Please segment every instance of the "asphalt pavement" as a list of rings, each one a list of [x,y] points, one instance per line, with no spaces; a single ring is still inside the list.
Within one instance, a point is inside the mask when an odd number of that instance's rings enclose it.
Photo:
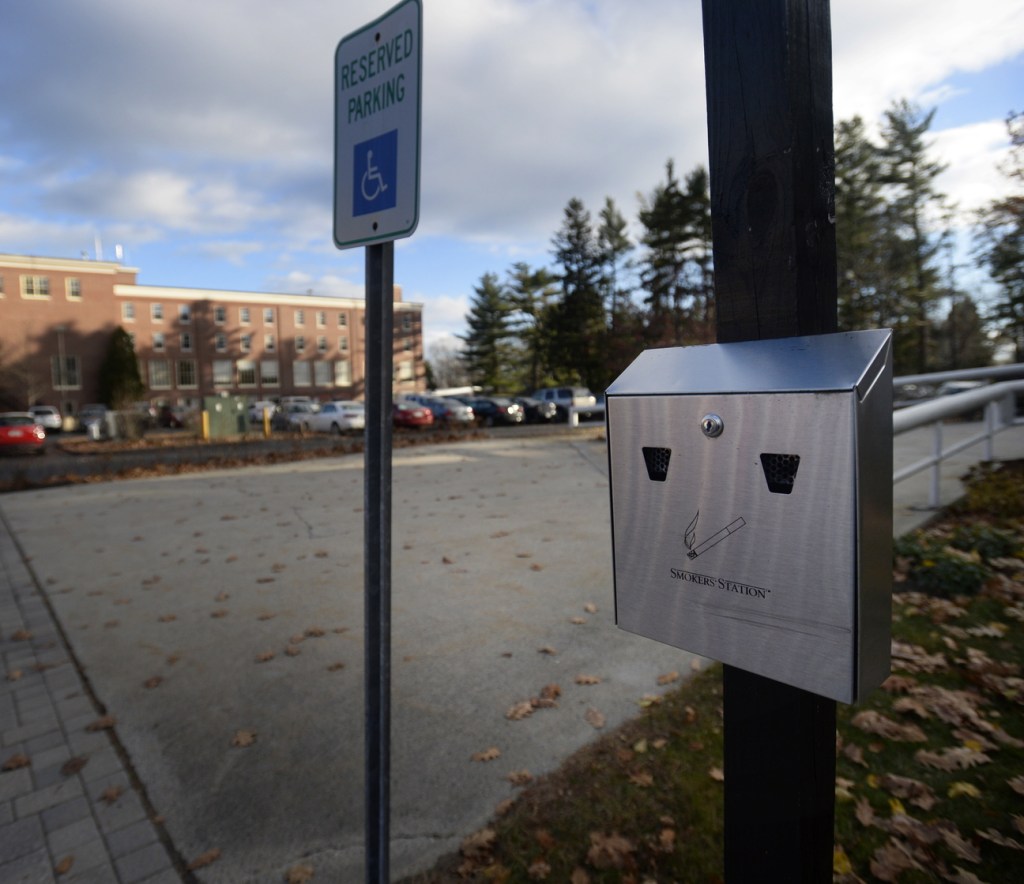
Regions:
[[[311,866],[318,881],[360,881],[363,874],[362,455],[15,493],[0,496],[0,644],[8,680],[0,684],[1,763],[23,759],[0,775],[0,879],[16,881],[212,882],[280,882],[296,866]],[[577,435],[535,439],[504,437],[395,450],[393,499],[392,877],[425,869],[489,819],[498,803],[517,794],[509,774],[548,772],[599,733],[638,713],[643,697],[670,689],[659,676],[688,674],[701,660],[614,627],[606,452],[599,431],[581,428]],[[896,485],[895,522],[897,534],[929,518],[926,477]],[[927,455],[931,438],[923,431],[897,437],[897,464]],[[510,711],[556,684],[558,705],[518,718]],[[1024,457],[1024,430],[999,436],[996,457]]]

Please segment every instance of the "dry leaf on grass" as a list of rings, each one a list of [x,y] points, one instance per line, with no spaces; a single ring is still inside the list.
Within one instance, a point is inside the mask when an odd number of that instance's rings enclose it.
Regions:
[[[1024,775],[1020,776],[1017,776],[1007,781],[1008,784],[1014,792],[1024,795]]]
[[[635,785],[642,788],[652,787],[654,783],[654,779],[651,773],[644,771],[639,771],[629,774],[629,780]]]
[[[615,832],[609,834],[597,832],[591,832],[589,837],[591,844],[587,854],[587,863],[597,869],[621,869],[625,868],[636,848],[631,841]]]
[[[1005,836],[994,829],[990,828],[984,831],[976,829],[975,832],[979,837],[1001,846],[1016,850],[1024,850],[1024,845],[1014,839]]]
[[[460,853],[468,859],[479,859],[487,856],[493,848],[497,835],[493,829],[485,828],[465,837],[460,846]]]
[[[221,857],[221,850],[218,848],[212,848],[194,859],[188,864],[187,869],[191,872],[209,865]]]
[[[495,760],[501,756],[501,751],[496,747],[489,747],[488,749],[475,753],[471,756],[471,760],[477,762],[489,762]]]
[[[973,767],[990,761],[989,757],[983,753],[966,747],[955,747],[945,749],[938,753],[923,749],[919,750],[914,757],[916,761],[928,767],[949,772]]]
[[[657,680],[657,684],[662,686],[670,684],[678,680],[681,677],[677,671],[672,671],[658,676]]]
[[[724,771],[720,768],[716,766],[709,769],[708,773],[711,778],[717,782],[724,782],[725,776]]]
[[[586,870],[581,867],[575,867],[572,872],[570,878],[570,884],[591,884],[591,879]]]
[[[551,866],[545,860],[535,860],[528,868],[527,873],[530,880],[546,880],[552,872]]]
[[[878,779],[878,786],[898,798],[907,799],[912,804],[926,811],[931,809],[935,804],[937,799],[931,788],[926,784],[914,779],[890,774],[886,774]]]
[[[901,724],[873,710],[867,709],[856,714],[851,721],[854,726],[865,732],[877,735],[895,741],[918,742],[926,742],[927,738],[921,728],[913,724]]]

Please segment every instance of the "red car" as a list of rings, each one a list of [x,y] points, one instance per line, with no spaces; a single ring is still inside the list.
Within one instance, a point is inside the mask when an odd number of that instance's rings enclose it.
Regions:
[[[31,413],[25,412],[11,412],[0,414],[0,451],[10,451],[14,453],[31,452],[44,454],[45,431],[37,422],[35,417]]]
[[[426,407],[410,401],[394,402],[393,409],[393,427],[415,429],[432,426],[434,419],[432,411]]]

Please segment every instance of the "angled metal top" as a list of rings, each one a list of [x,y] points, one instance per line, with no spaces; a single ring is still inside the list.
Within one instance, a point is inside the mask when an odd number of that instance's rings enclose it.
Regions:
[[[828,392],[857,390],[863,395],[889,356],[891,331],[883,329],[697,346],[653,349],[644,352],[606,389],[607,396],[798,392]]]

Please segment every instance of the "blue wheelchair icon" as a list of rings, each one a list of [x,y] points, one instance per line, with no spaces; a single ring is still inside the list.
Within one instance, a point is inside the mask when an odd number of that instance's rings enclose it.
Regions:
[[[387,210],[397,205],[397,142],[398,130],[396,129],[355,145],[353,169],[353,217]]]

